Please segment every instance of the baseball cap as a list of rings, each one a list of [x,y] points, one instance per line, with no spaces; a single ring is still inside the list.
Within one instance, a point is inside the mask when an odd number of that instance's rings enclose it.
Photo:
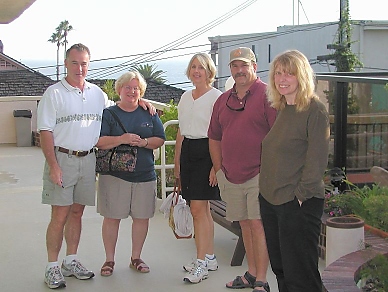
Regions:
[[[256,63],[256,59],[255,55],[251,49],[246,47],[240,47],[236,49],[235,49],[230,52],[230,57],[229,66],[230,64],[230,63],[236,60],[240,60],[246,62],[252,62]]]

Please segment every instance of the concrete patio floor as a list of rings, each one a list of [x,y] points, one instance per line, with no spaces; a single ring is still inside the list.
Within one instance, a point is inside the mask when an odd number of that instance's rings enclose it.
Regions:
[[[99,273],[101,266],[105,259],[101,235],[101,229],[102,217],[96,213],[95,207],[87,207],[84,214],[82,235],[78,254],[84,265],[93,270],[96,275],[92,280],[82,281],[72,278],[67,278],[67,290],[72,291],[184,291],[232,291],[225,287],[225,283],[246,272],[246,262],[240,267],[230,267],[230,261],[233,253],[237,238],[234,234],[215,224],[215,251],[220,266],[218,271],[210,273],[209,278],[198,284],[188,284],[182,281],[185,274],[182,269],[182,265],[188,263],[195,255],[195,249],[194,240],[176,240],[168,226],[167,221],[159,211],[150,222],[150,230],[143,250],[142,257],[152,271],[148,274],[141,274],[128,268],[131,244],[130,239],[131,219],[122,221],[117,248],[115,272],[111,277],[101,277]],[[0,145],[0,228],[1,232],[0,267],[0,291],[49,291],[43,281],[43,274],[46,263],[45,234],[50,215],[50,207],[41,203],[41,176],[44,162],[44,158],[40,148],[36,147],[17,147],[12,144]],[[272,292],[278,291],[275,277],[269,268],[267,275]],[[60,256],[60,261],[64,255],[64,244]],[[243,291],[251,291],[251,289],[244,289]]]

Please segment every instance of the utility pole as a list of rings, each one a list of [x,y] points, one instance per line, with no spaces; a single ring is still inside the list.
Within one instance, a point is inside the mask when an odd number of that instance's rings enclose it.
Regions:
[[[343,19],[344,14],[347,10],[348,6],[348,0],[340,0],[340,28],[341,28],[339,32],[339,45],[343,45],[344,39],[344,35],[345,33],[343,27],[344,27],[343,23],[344,21],[344,17]]]
[[[335,128],[334,151],[334,166],[341,168],[346,168],[347,148],[347,126],[348,104],[348,90],[349,84],[346,82],[337,82],[335,92],[336,90],[335,113]],[[337,50],[344,50],[345,44],[348,45],[348,36],[345,30],[345,21],[348,21],[348,17],[349,9],[348,5],[350,0],[340,0],[340,19],[338,37],[338,46]],[[337,67],[337,71],[342,71],[343,68],[339,68]],[[344,20],[345,13],[348,15]],[[346,42],[344,41],[346,36]]]

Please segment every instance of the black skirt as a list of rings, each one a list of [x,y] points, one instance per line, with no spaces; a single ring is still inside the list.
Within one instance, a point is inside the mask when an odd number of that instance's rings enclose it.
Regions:
[[[209,185],[209,176],[212,165],[209,149],[208,138],[200,139],[192,139],[184,138],[181,149],[180,164],[180,175],[182,190],[182,197],[188,201],[193,200],[220,200],[220,198],[218,186],[213,187]]]

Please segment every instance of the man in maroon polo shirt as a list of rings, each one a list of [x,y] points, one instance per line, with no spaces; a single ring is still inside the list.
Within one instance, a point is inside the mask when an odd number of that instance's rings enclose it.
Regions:
[[[272,126],[276,117],[276,111],[270,107],[266,97],[266,85],[256,75],[257,64],[255,56],[251,49],[242,47],[231,51],[229,65],[235,84],[232,88],[221,95],[214,105],[211,121],[208,131],[210,151],[220,190],[222,199],[227,203],[226,218],[231,221],[239,221],[242,231],[242,235],[247,257],[248,271],[242,276],[238,276],[232,281],[225,285],[229,288],[243,288],[248,287],[255,288],[255,291],[270,291],[266,278],[269,261],[264,232],[261,219],[258,197],[259,193],[259,180],[261,148],[261,142]]]

